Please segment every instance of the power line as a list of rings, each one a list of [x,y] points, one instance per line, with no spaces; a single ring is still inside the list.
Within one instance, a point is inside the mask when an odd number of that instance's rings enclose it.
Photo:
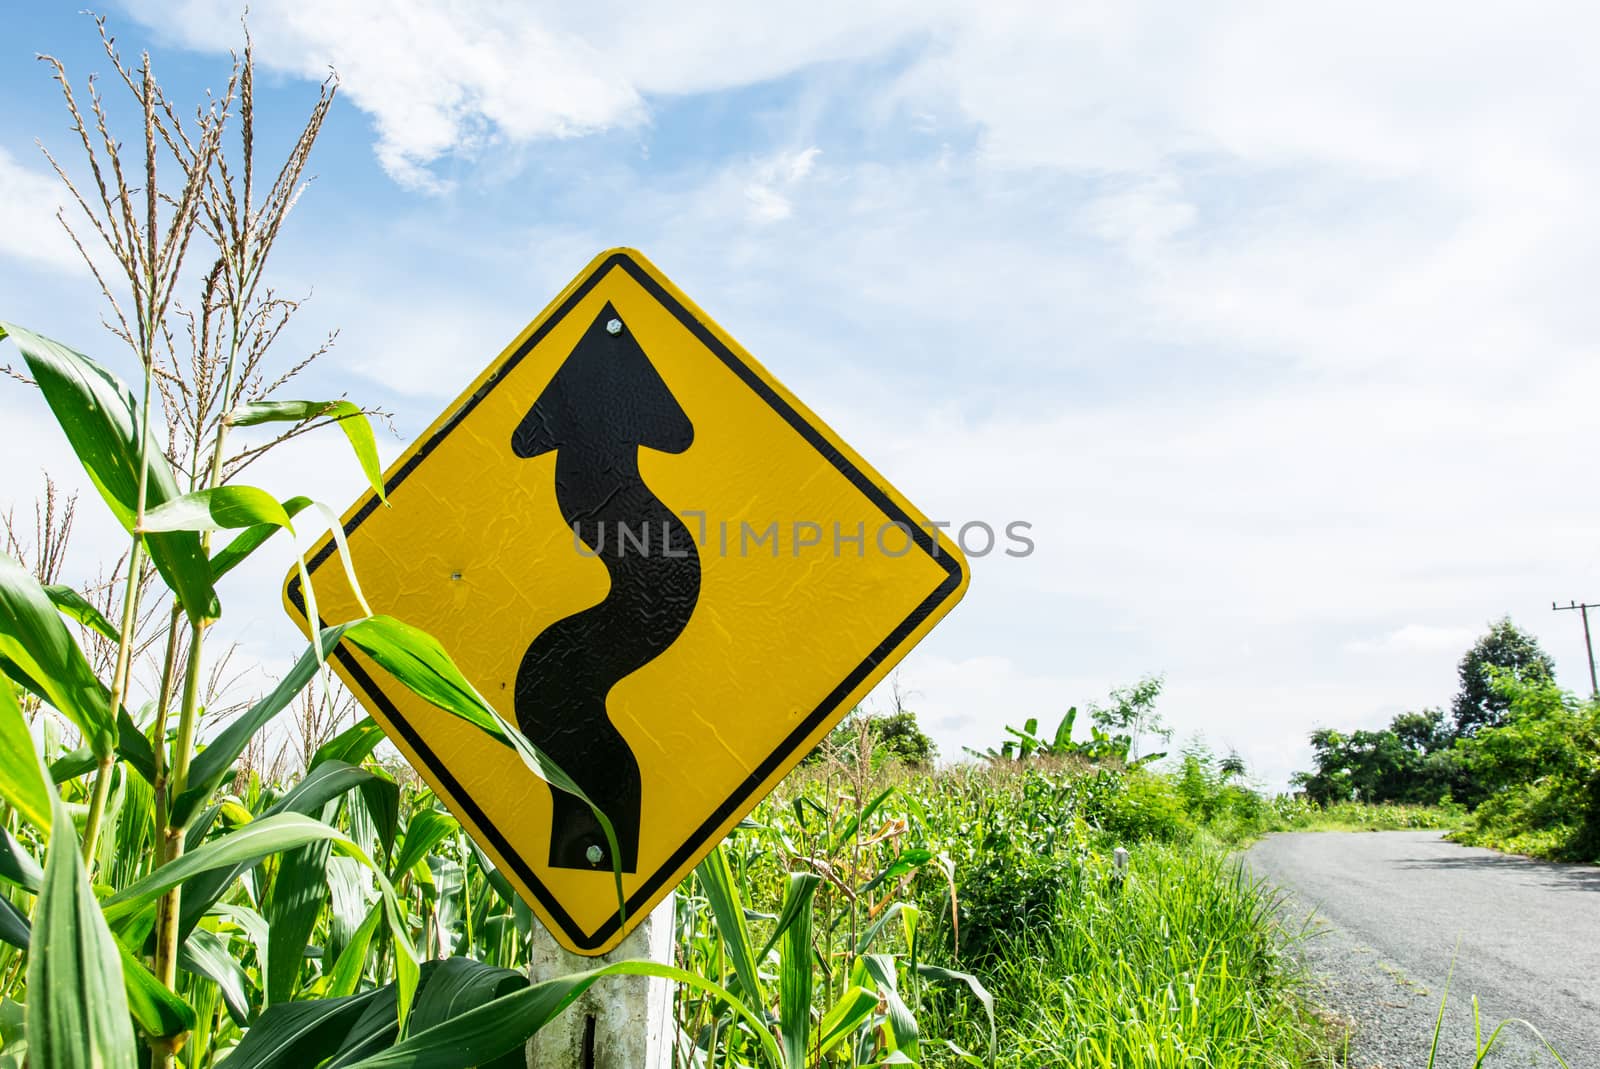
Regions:
[[[1592,608],[1600,608],[1600,604],[1578,603],[1570,601],[1568,606],[1559,606],[1553,600],[1552,605],[1552,611],[1580,611],[1582,616],[1591,682],[1591,691],[1593,696],[1600,697],[1600,682],[1597,682],[1595,661],[1588,616],[1588,610]]]

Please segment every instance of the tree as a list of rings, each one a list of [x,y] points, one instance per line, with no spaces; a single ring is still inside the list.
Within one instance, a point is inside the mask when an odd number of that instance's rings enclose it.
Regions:
[[[1535,685],[1554,682],[1554,662],[1542,649],[1535,638],[1517,628],[1508,617],[1502,617],[1464,656],[1458,668],[1460,689],[1453,703],[1454,735],[1459,738],[1472,736],[1482,729],[1502,725],[1511,701],[1495,684],[1495,673],[1508,674],[1518,682]]]
[[[1301,788],[1310,800],[1320,805],[1349,800],[1353,792],[1345,736],[1335,729],[1325,728],[1313,731],[1310,736],[1313,753],[1314,771],[1298,771],[1291,776],[1291,783]]]
[[[931,766],[937,758],[938,752],[937,746],[929,736],[921,731],[914,713],[906,708],[884,716],[875,718],[872,723],[877,748],[889,759],[923,767]]]
[[[1139,739],[1146,735],[1154,735],[1165,743],[1171,740],[1173,731],[1155,709],[1155,703],[1163,690],[1164,680],[1159,676],[1145,676],[1133,685],[1113,688],[1110,692],[1107,706],[1091,703],[1088,707],[1093,724],[1107,734],[1125,734],[1131,741],[1129,755],[1137,756]]]
[[[1485,794],[1476,811],[1474,832],[1487,844],[1536,843],[1541,856],[1588,862],[1600,860],[1600,701],[1583,700],[1549,682],[1527,684],[1501,672],[1496,689],[1506,699],[1509,711],[1498,726],[1481,728],[1475,736],[1461,740],[1455,748]]]
[[[1311,734],[1314,771],[1296,773],[1290,781],[1302,788],[1310,799],[1323,805],[1353,799],[1369,803],[1408,803],[1437,804],[1447,795],[1459,796],[1465,788],[1460,762],[1452,748],[1453,741],[1439,709],[1398,714],[1387,728],[1376,730],[1357,730],[1347,734],[1331,729],[1319,729]]]
[[[1426,709],[1421,712],[1409,712],[1396,715],[1389,728],[1406,746],[1425,754],[1449,746],[1452,740],[1450,732],[1445,723],[1445,715],[1441,709]]]
[[[881,715],[874,715],[858,708],[837,727],[801,763],[810,764],[831,756],[854,760],[853,756],[859,749],[859,739],[864,726],[869,738],[873,765],[883,761],[893,761],[920,767],[931,767],[937,759],[938,749],[932,739],[920,729],[914,712],[901,706],[893,712]]]

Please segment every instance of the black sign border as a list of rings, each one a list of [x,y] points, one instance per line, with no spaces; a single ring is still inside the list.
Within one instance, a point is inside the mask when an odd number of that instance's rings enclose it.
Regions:
[[[386,493],[393,493],[453,430],[614,268],[623,269],[876,506],[911,535],[912,542],[945,570],[948,576],[860,662],[654,873],[643,882],[627,902],[628,915],[634,916],[670,876],[703,847],[718,830],[848,696],[932,614],[961,588],[964,571],[957,556],[939,552],[933,533],[912,520],[885,489],[849,460],[814,426],[625,250],[608,255],[456,411],[385,482]],[[342,643],[332,655],[427,765],[455,804],[467,813],[482,835],[495,844],[497,856],[535,896],[576,947],[597,952],[619,929],[621,922],[617,912],[593,932],[585,932],[570,916],[358,662]],[[348,538],[380,505],[376,494],[370,494],[344,528]],[[307,615],[300,577],[296,573],[287,584],[286,597],[304,619]],[[308,574],[315,572],[337,549],[330,538],[307,564]]]

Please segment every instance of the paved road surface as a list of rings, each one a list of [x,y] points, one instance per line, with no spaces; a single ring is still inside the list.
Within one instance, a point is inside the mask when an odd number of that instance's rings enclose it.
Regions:
[[[1503,1018],[1520,1017],[1533,1022],[1573,1069],[1600,1069],[1600,867],[1545,864],[1448,843],[1436,832],[1278,833],[1254,845],[1244,857],[1254,872],[1289,892],[1288,917],[1301,924],[1314,909],[1311,933],[1300,951],[1334,1009],[1355,1021],[1351,1069],[1422,1069],[1453,956],[1455,964],[1438,1069],[1472,1066],[1471,997],[1477,995],[1486,1033]],[[1485,1067],[1556,1066],[1543,1048],[1520,1033],[1490,1056]]]

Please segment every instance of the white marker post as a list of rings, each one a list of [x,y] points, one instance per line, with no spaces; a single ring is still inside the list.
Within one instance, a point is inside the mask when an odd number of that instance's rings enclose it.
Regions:
[[[673,1013],[673,984],[665,979],[637,976],[616,976],[601,979],[530,1041],[527,1051],[529,1069],[672,1069],[676,1025]],[[535,927],[529,975],[534,983],[620,961],[644,959],[673,965],[676,893],[668,895],[611,953],[589,958],[565,951],[541,925]]]

